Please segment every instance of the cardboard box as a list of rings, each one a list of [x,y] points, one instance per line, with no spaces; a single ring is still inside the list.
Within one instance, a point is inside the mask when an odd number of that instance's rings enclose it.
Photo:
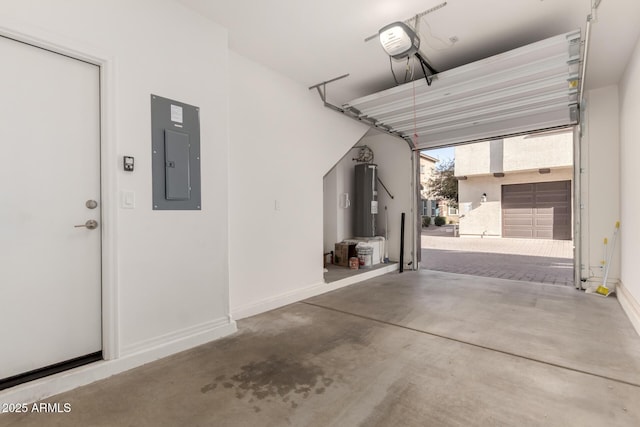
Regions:
[[[377,236],[375,237],[363,238],[345,239],[344,242],[347,243],[364,243],[369,246],[372,246],[374,250],[372,258],[372,265],[381,264],[384,260],[385,238],[381,236]]]
[[[349,258],[356,257],[356,243],[336,243],[334,253],[334,264],[341,266],[348,267],[349,265]]]

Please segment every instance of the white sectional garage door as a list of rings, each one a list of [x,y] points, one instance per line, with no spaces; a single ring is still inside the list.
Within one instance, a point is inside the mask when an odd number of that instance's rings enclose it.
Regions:
[[[485,59],[437,74],[430,85],[422,79],[354,100],[343,105],[343,112],[373,126],[403,138],[420,149],[430,148],[459,143],[492,139],[546,129],[564,127],[576,124],[579,118],[577,107],[578,101],[580,51],[580,31],[576,30]]]

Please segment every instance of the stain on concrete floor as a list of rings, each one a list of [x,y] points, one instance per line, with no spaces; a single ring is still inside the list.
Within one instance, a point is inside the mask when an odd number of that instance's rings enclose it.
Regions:
[[[214,381],[205,385],[201,389],[202,394],[218,389],[220,384],[225,389],[234,391],[237,399],[248,399],[250,403],[265,400],[280,399],[285,403],[290,404],[292,408],[296,408],[301,400],[307,399],[311,394],[323,394],[330,385],[334,382],[332,378],[326,377],[323,369],[311,363],[302,363],[298,361],[272,355],[264,360],[249,363],[241,367],[239,372],[227,378],[225,375],[217,376]],[[254,411],[258,412],[262,409],[258,406],[253,406]]]

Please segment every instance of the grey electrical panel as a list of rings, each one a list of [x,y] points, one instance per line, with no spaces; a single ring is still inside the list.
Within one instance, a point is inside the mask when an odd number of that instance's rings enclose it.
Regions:
[[[199,108],[155,95],[151,95],[152,149],[152,170],[153,210],[201,210],[200,131],[199,118]]]

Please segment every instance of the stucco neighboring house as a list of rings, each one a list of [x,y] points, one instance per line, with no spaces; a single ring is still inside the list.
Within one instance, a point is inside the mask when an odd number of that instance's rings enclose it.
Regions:
[[[455,147],[455,175],[458,179],[459,187],[460,236],[532,238],[566,240],[572,240],[572,223],[573,133],[569,130],[559,132],[515,137]]]
[[[421,215],[423,216],[435,217],[437,213],[436,209],[437,207],[437,201],[431,199],[429,195],[429,180],[433,175],[435,171],[435,166],[438,161],[439,160],[421,152],[420,155],[420,164],[421,206]]]
[[[436,200],[429,196],[429,180],[435,174],[436,164],[439,160],[424,153],[420,153],[420,169],[421,199],[421,215],[431,217],[431,224],[436,216],[441,216],[445,218],[447,223],[458,223],[458,209],[452,206],[445,200]]]

